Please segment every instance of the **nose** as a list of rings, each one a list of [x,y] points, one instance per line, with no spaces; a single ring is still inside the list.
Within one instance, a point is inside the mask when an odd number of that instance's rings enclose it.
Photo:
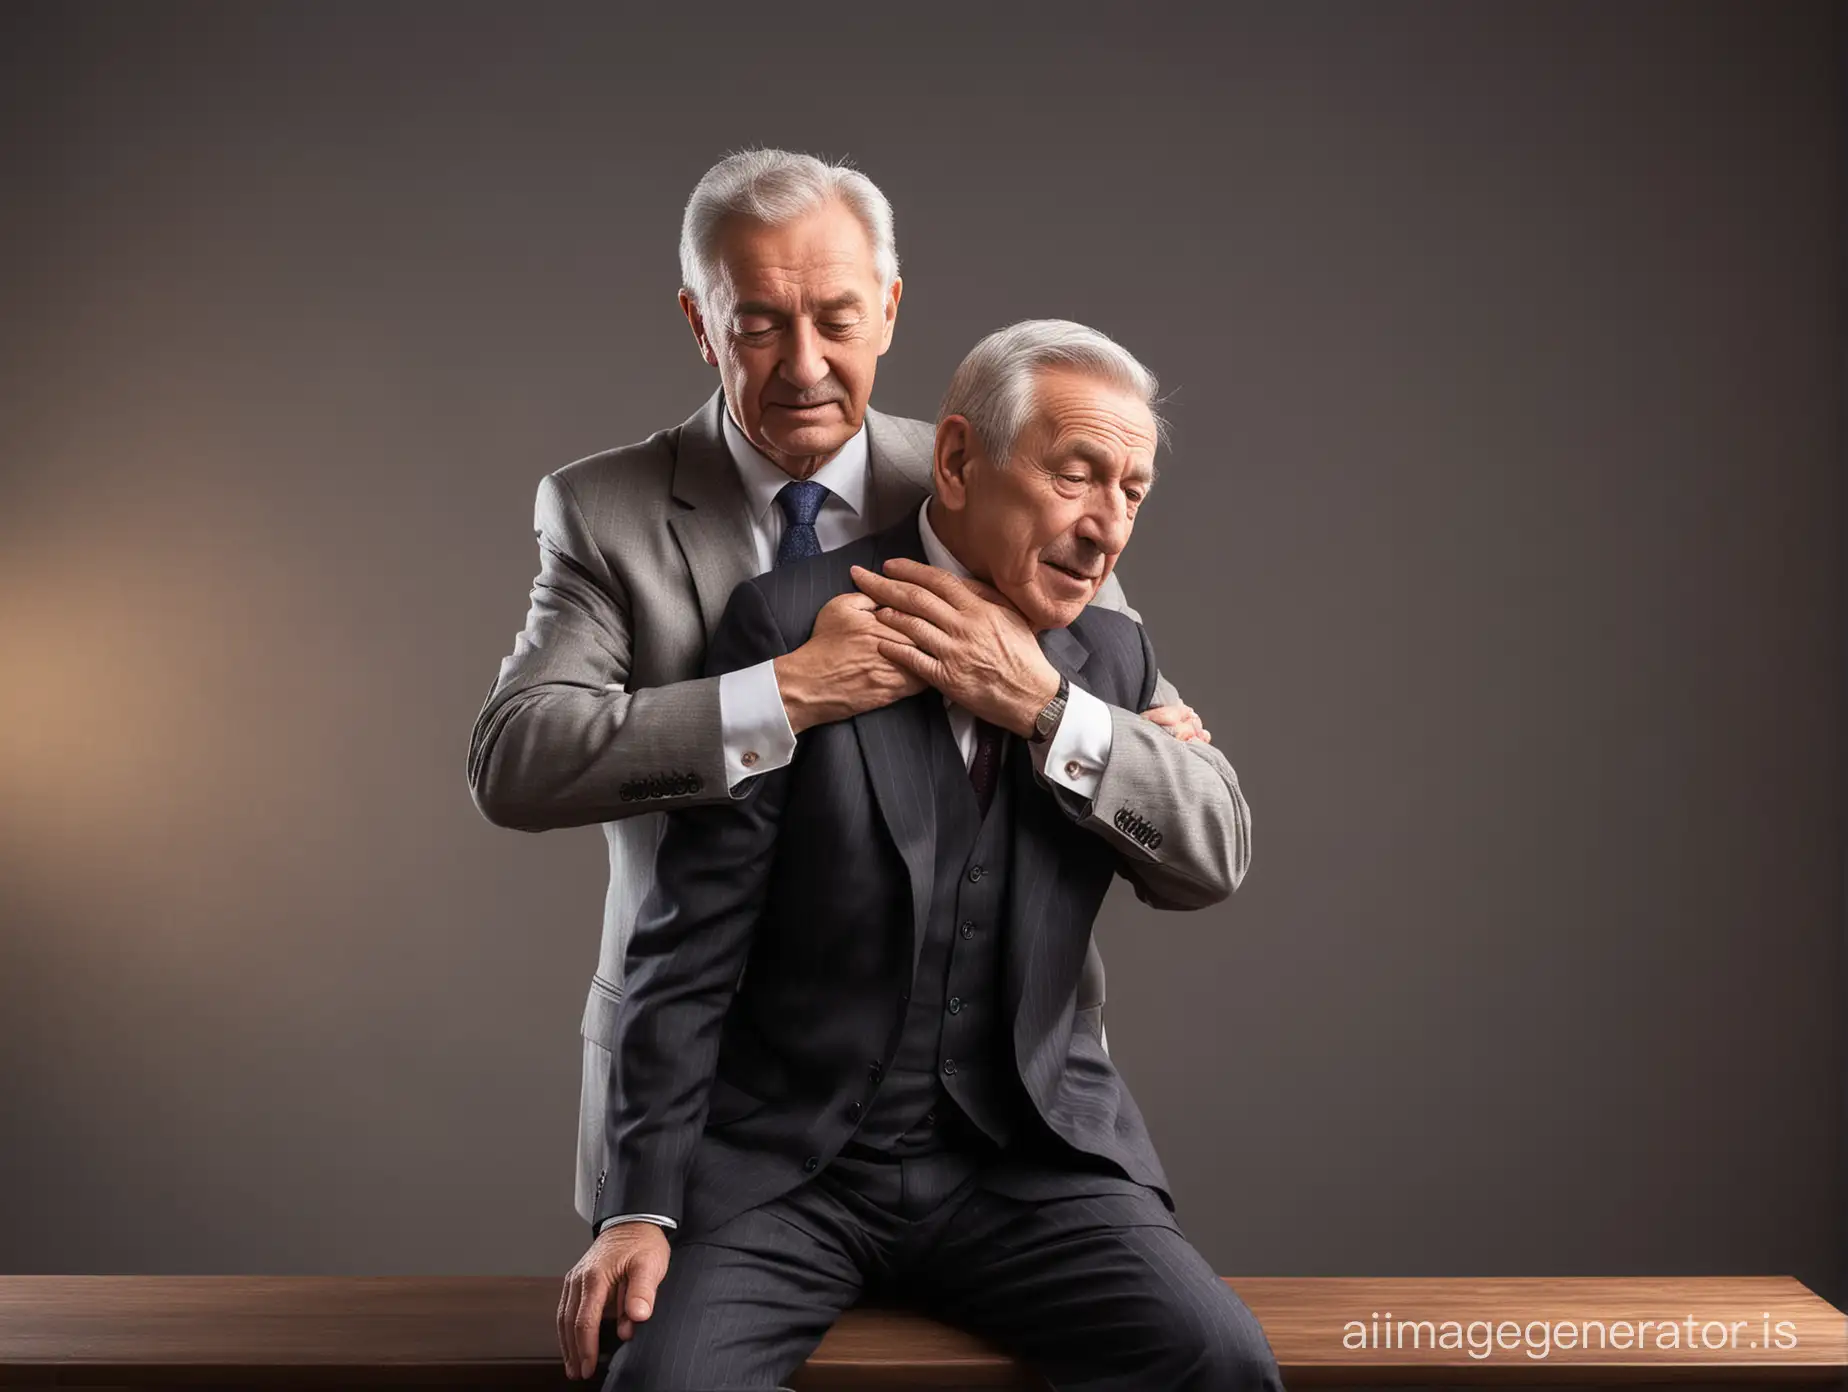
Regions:
[[[1108,558],[1120,553],[1126,545],[1133,525],[1126,499],[1119,490],[1108,488],[1095,489],[1093,500],[1080,519],[1075,535],[1092,544]]]
[[[828,376],[829,368],[823,353],[821,337],[812,321],[805,317],[797,317],[792,324],[787,339],[787,351],[781,365],[783,377],[799,390],[807,390],[821,383]]]

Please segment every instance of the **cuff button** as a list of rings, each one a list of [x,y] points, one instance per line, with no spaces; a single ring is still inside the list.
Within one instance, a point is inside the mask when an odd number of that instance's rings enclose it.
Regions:
[[[741,757],[741,763],[747,768],[755,766],[759,760],[759,754],[755,751],[745,751]]]

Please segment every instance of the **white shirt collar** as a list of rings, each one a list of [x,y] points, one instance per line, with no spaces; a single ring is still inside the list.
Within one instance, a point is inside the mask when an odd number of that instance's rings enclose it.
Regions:
[[[930,499],[926,498],[919,511],[919,531],[928,564],[947,571],[960,579],[971,579],[972,574],[948,549],[933,530],[928,517]]]
[[[748,439],[733,419],[728,407],[720,402],[725,441],[744,487],[753,521],[761,524],[782,488],[791,481],[791,476],[761,453]],[[827,463],[809,477],[819,483],[857,515],[863,514],[867,482],[869,452],[865,420],[860,428]]]

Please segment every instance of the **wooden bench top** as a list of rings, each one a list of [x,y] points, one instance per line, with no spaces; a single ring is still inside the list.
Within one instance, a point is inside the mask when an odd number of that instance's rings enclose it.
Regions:
[[[1227,1278],[1263,1324],[1290,1388],[1419,1383],[1440,1386],[1571,1386],[1650,1383],[1679,1387],[1848,1386],[1848,1324],[1843,1315],[1790,1277],[1453,1279]],[[587,1388],[564,1378],[554,1330],[559,1278],[536,1277],[0,1276],[0,1384],[12,1386],[264,1386]],[[842,1317],[794,1382],[801,1389],[1039,1386],[1016,1365],[980,1341],[908,1312],[859,1308]],[[1452,1325],[1456,1347],[1431,1349]]]

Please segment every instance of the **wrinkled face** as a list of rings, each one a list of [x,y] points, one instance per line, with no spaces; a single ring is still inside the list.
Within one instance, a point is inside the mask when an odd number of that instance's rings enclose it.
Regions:
[[[950,452],[938,449],[936,488],[941,504],[957,512],[963,563],[1003,593],[1038,631],[1070,624],[1094,597],[1128,541],[1139,508],[1153,484],[1157,433],[1151,410],[1137,395],[1086,373],[1064,369],[1042,371],[1037,375],[1033,418],[1021,432],[1006,466],[995,465],[964,426],[969,451],[959,471]]]
[[[845,444],[862,425],[879,358],[890,346],[902,285],[897,280],[882,297],[871,240],[858,218],[842,203],[831,201],[789,223],[773,225],[735,217],[722,227],[718,243],[719,273],[703,307],[682,292],[681,303],[707,361],[718,367],[728,408],[745,435],[759,450],[797,478],[807,477]]]

